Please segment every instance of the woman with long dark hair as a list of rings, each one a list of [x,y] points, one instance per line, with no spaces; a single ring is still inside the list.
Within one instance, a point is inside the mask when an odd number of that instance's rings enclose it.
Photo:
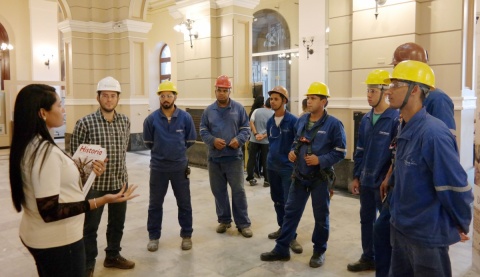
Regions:
[[[57,146],[50,134],[49,129],[62,126],[64,110],[61,105],[60,99],[53,87],[40,84],[32,84],[23,88],[19,93],[15,101],[13,134],[9,160],[10,166],[9,173],[13,204],[18,212],[24,210],[19,230],[21,240],[33,256],[35,260],[39,276],[83,276],[85,271],[85,251],[82,237],[83,233],[84,213],[108,203],[124,202],[138,196],[132,194],[137,185],[130,186],[126,191],[124,187],[117,195],[110,194],[99,198],[86,200],[82,191],[82,186],[78,169],[72,159]],[[105,170],[104,161],[94,161],[93,170],[98,176]]]

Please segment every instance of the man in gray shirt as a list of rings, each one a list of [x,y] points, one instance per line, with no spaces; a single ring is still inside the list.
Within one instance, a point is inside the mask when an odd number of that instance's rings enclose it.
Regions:
[[[261,164],[263,169],[264,175],[264,188],[269,186],[267,170],[266,168],[267,162],[266,162],[269,149],[266,126],[268,119],[272,117],[274,113],[271,109],[270,102],[270,97],[265,102],[265,104],[263,108],[256,109],[252,114],[250,119],[250,123],[251,133],[248,148],[248,152],[249,156],[247,166],[247,177],[246,179],[252,187],[258,183],[254,177],[254,169],[258,153],[262,154],[261,155]]]

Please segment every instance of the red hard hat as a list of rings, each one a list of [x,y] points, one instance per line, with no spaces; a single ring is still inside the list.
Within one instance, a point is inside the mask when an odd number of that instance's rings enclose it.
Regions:
[[[425,63],[429,62],[428,61],[428,56],[427,52],[423,47],[418,44],[411,42],[400,45],[400,46],[397,47],[393,55],[391,65],[395,65],[403,61],[408,60],[412,60],[419,61]]]
[[[232,86],[230,81],[228,77],[229,76],[224,75],[220,75],[216,80],[215,87],[220,88],[231,88]]]

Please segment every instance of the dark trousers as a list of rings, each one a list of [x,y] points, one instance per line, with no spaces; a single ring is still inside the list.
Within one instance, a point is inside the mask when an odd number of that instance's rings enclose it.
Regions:
[[[408,277],[412,276],[417,277],[452,277],[451,266],[448,251],[450,247],[429,247],[413,242],[399,232],[391,225],[391,240],[392,248],[391,267],[389,276],[394,277]]]
[[[300,184],[295,184],[295,179],[290,187],[290,189],[287,202],[285,208],[285,216],[283,222],[281,236],[276,240],[276,244],[274,251],[284,256],[289,255],[289,245],[296,235],[296,231],[309,197],[312,196],[312,205],[315,222],[314,230],[312,235],[313,251],[320,254],[325,252],[327,248],[327,243],[329,236],[329,207],[330,199],[329,190],[326,182],[317,181],[308,189],[304,186]]]
[[[249,155],[247,165],[247,176],[246,180],[248,181],[254,179],[254,170],[256,163],[256,158],[258,153],[262,154],[261,155],[261,162],[264,174],[264,181],[269,182],[267,171],[267,157],[269,149],[269,144],[262,144],[253,142],[249,142],[248,147],[248,151]]]
[[[33,256],[36,263],[38,273],[40,277],[83,277],[85,273],[85,249],[83,240],[78,241],[68,245],[43,249],[37,249],[26,246],[29,251]]]
[[[193,231],[192,226],[192,211],[190,189],[190,182],[188,178],[186,178],[185,169],[174,172],[160,172],[150,169],[150,191],[147,226],[150,240],[161,238],[161,234],[163,215],[163,205],[169,182],[171,183],[172,189],[177,202],[178,212],[178,221],[181,228],[180,233],[180,237],[191,237]]]
[[[108,204],[108,221],[106,234],[107,246],[105,249],[107,257],[114,257],[118,255],[121,250],[121,246],[120,246],[123,233],[125,219],[127,206],[127,202]],[[86,259],[86,266],[87,270],[95,268],[95,260],[98,254],[97,241],[97,232],[105,205],[96,209],[89,211],[85,214],[84,232],[84,236]],[[98,191],[91,189],[87,195],[86,199],[97,198],[107,194],[116,194],[121,190],[109,191]]]
[[[270,183],[270,192],[271,198],[274,204],[274,208],[277,216],[277,222],[280,228],[282,226],[285,213],[285,203],[287,202],[289,189],[292,182],[292,168],[287,170],[279,170],[275,171],[271,170],[268,170],[268,174]]]
[[[373,261],[376,257],[374,250],[373,241],[373,234],[374,224],[376,220],[377,214],[382,208],[382,202],[380,196],[379,188],[373,188],[364,186],[360,186],[360,217],[361,231],[362,247],[363,251],[362,258],[364,260]]]
[[[392,248],[390,242],[390,215],[389,204],[391,196],[391,192],[389,192],[383,206],[379,216],[374,224],[374,243],[375,257],[376,277],[387,277],[389,272]]]

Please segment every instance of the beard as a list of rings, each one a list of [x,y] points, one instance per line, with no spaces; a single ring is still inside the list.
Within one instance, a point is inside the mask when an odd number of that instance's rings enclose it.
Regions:
[[[167,109],[167,110],[172,108],[174,104],[175,103],[171,103],[165,102],[161,104],[161,105],[163,109]]]
[[[105,106],[102,104],[100,104],[101,110],[103,110],[105,112],[110,113],[114,111],[117,105],[114,105],[113,108],[109,108]]]

